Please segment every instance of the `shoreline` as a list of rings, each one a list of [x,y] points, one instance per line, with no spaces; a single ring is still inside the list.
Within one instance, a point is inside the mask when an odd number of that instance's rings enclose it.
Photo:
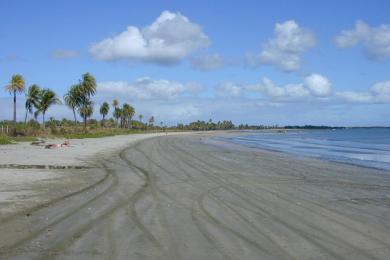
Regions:
[[[237,149],[248,150],[255,152],[266,152],[278,154],[282,154],[288,156],[290,156],[299,160],[317,160],[325,162],[343,165],[347,165],[351,166],[358,167],[380,171],[384,172],[386,174],[390,174],[390,169],[383,167],[370,165],[362,163],[356,162],[349,162],[346,160],[342,160],[334,159],[320,155],[320,154],[313,156],[286,151],[270,148],[258,146],[249,146],[236,142],[227,140],[226,136],[218,136],[214,138],[216,144],[230,146],[237,148]],[[256,132],[248,132],[239,132],[226,134],[229,136],[243,136],[253,134]],[[310,129],[308,130],[302,130],[305,131],[318,131]],[[211,140],[210,144],[214,143]]]

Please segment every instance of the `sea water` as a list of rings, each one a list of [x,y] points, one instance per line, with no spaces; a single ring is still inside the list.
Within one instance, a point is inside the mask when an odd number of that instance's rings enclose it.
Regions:
[[[390,170],[390,128],[349,128],[345,129],[315,130],[291,130],[283,132],[261,131],[248,131],[248,135],[239,135],[225,138],[229,141],[254,148],[268,149],[300,155],[307,156],[353,164],[364,166]]]

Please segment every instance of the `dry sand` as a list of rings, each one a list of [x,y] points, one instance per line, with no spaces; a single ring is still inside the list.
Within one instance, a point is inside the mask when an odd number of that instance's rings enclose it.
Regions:
[[[151,138],[106,154],[101,154],[94,159],[83,160],[82,165],[92,168],[77,169],[35,170],[43,175],[37,179],[36,185],[47,191],[38,196],[43,203],[23,207],[12,213],[2,214],[0,228],[0,258],[9,259],[231,259],[387,259],[390,254],[390,176],[388,172],[310,159],[302,159],[278,153],[240,149],[236,147],[205,143],[206,134],[191,134]],[[65,183],[50,180],[46,183],[43,171],[49,171]],[[1,185],[20,185],[11,178],[4,178]],[[35,173],[23,170],[27,179]],[[96,139],[97,147],[107,139]],[[12,169],[18,177],[22,176],[19,169]]]

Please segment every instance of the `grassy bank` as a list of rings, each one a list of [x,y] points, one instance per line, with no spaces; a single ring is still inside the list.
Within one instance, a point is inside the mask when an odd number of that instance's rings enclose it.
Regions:
[[[14,136],[0,135],[0,145],[15,144],[13,143],[22,142],[32,142],[37,140],[37,138],[32,136]]]
[[[75,128],[69,128],[64,131],[53,131],[53,129],[49,129],[32,132],[19,132],[19,135],[15,136],[3,134],[0,134],[0,145],[14,144],[20,142],[31,142],[39,140],[41,138],[46,138],[50,139],[53,138],[76,139],[95,138],[99,138],[120,135],[138,134],[145,133],[152,133],[168,131],[169,132],[176,131],[178,130],[162,129],[151,129],[147,130],[137,129],[106,128],[90,129],[86,129],[74,127]]]

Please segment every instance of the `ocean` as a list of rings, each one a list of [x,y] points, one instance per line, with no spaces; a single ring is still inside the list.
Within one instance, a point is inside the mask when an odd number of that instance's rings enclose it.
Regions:
[[[369,167],[390,170],[390,128],[348,128],[346,129],[324,130],[291,130],[283,133],[260,131],[248,131],[249,135],[241,135],[230,137],[226,137],[225,140],[253,148],[259,148],[285,152],[298,155],[318,158]]]

